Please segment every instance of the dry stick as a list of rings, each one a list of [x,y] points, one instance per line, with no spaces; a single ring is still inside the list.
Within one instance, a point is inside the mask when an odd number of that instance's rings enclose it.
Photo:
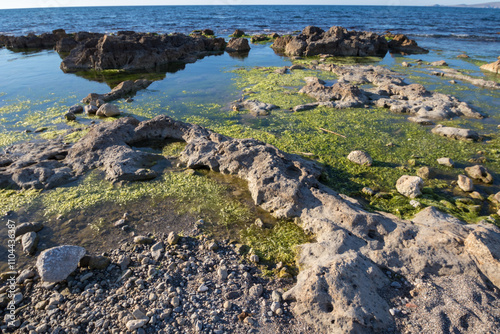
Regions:
[[[333,134],[334,134],[341,137],[346,138],[347,138],[346,136],[339,134],[330,130],[329,130],[319,127],[320,130]]]

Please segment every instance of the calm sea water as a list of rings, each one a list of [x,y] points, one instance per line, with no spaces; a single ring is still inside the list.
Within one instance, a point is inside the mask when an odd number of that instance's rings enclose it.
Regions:
[[[343,26],[349,29],[373,31],[382,33],[387,30],[408,34],[424,46],[435,48],[473,50],[477,56],[486,58],[497,57],[500,53],[500,10],[434,7],[358,6],[139,6],[135,7],[91,7],[0,10],[0,34],[24,35],[31,32],[38,33],[49,32],[58,28],[63,28],[70,32],[78,31],[111,32],[122,30],[130,30],[165,33],[176,32],[188,33],[195,29],[211,28],[219,35],[226,36],[238,27],[251,34],[265,32],[290,33],[302,29],[308,25],[315,25],[326,29],[335,25]]]

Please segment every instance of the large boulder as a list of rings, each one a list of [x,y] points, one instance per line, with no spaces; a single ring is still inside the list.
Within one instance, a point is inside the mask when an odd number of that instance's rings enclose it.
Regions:
[[[85,248],[77,246],[65,245],[52,248],[42,251],[38,257],[36,264],[38,272],[43,282],[51,282],[56,283],[65,280],[73,271],[77,269],[80,260],[86,253]]]
[[[308,26],[298,36],[286,36],[278,37],[271,47],[278,53],[283,53],[288,56],[312,56],[322,54],[328,54],[334,56],[379,56],[383,57],[388,51],[388,44],[385,38],[374,33],[368,32],[348,31],[341,27],[334,26],[325,32],[321,28]]]
[[[250,49],[250,47],[247,39],[243,38],[231,38],[228,43],[226,47],[226,51],[229,52],[248,52]]]

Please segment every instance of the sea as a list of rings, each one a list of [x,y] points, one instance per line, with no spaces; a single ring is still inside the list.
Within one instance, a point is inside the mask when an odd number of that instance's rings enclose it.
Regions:
[[[250,34],[275,32],[283,34],[302,30],[305,26],[312,25],[327,29],[332,26],[342,26],[348,29],[371,31],[382,33],[386,31],[406,34],[416,40],[425,47],[432,48],[455,49],[471,52],[473,56],[485,59],[500,56],[500,10],[493,9],[441,7],[377,6],[316,6],[280,5],[258,6],[235,5],[229,6],[220,6],[145,6],[48,8],[0,10],[0,34],[14,35],[39,34],[63,27],[67,32],[86,31],[108,33],[124,30],[147,32],[170,33],[175,32],[188,33],[196,29],[212,29],[217,35],[224,36],[231,34],[234,29],[239,28]]]

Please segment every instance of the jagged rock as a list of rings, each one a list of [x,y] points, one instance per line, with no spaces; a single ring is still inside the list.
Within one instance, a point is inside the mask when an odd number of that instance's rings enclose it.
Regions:
[[[76,246],[66,245],[52,248],[42,251],[38,257],[36,264],[38,272],[43,282],[49,282],[56,283],[65,280],[77,267],[80,260],[85,254],[86,250],[82,247]]]
[[[132,81],[130,80],[122,82],[113,88],[111,92],[105,94],[101,94],[91,93],[81,101],[87,103],[91,103],[98,106],[98,101],[101,100],[105,102],[110,102],[122,98],[133,95],[138,91],[147,88],[153,81],[145,79],[137,79],[139,80]]]
[[[469,129],[465,129],[450,127],[446,127],[439,124],[434,128],[431,131],[436,134],[449,138],[453,139],[471,141],[478,141],[479,137],[478,133],[474,131]]]
[[[272,46],[275,51],[290,56],[312,56],[322,54],[328,54],[334,56],[379,56],[383,57],[388,51],[388,44],[385,38],[374,33],[368,32],[348,31],[341,27],[332,27],[326,32],[317,27],[308,26],[298,36],[288,36],[278,37]]]
[[[244,31],[240,29],[236,29],[231,36],[231,37],[235,37],[238,38],[246,35]]]
[[[500,286],[500,230],[494,226],[479,225],[474,231],[473,230],[465,240],[465,249],[476,261],[481,272],[496,286]]]
[[[226,46],[223,38],[208,38],[200,35],[194,36],[187,36],[183,34],[157,35],[146,33],[120,32],[113,36],[105,35],[98,39],[93,38],[80,42],[61,63],[61,69],[66,72],[73,72],[81,70],[100,70],[110,69],[141,70],[156,69],[176,61],[191,62],[197,58],[215,52],[222,52]]]
[[[97,116],[112,117],[120,115],[121,113],[118,107],[118,106],[108,103],[104,103],[106,104],[101,105],[97,111],[96,114]]]
[[[471,192],[474,190],[474,186],[472,180],[466,176],[464,175],[458,175],[458,179],[457,183],[460,189],[465,192]]]
[[[391,40],[388,42],[388,46],[391,53],[414,54],[425,54],[429,52],[429,51],[423,48],[419,47],[417,43],[413,40],[409,39],[406,35],[402,34],[398,34],[394,35],[389,33],[384,36],[387,37]]]
[[[500,60],[498,60],[492,63],[486,64],[485,64],[481,66],[480,65],[480,69],[488,71],[495,73],[500,73]]]
[[[416,176],[403,175],[397,180],[396,187],[397,191],[403,195],[410,198],[415,198],[421,195],[421,192],[423,188],[423,181],[420,177]]]
[[[306,81],[306,85],[300,89],[299,93],[305,94],[315,99],[319,102],[331,102],[336,101],[332,105],[332,107],[339,108],[343,108],[358,107],[364,105],[368,100],[361,90],[356,86],[344,83],[336,83],[330,87],[325,86],[318,78],[308,78]]]
[[[347,157],[347,159],[354,163],[361,165],[371,166],[373,161],[372,160],[371,156],[367,153],[363,151],[356,150],[349,153]]]
[[[238,38],[234,37],[229,40],[229,41],[226,47],[226,51],[229,52],[248,52],[250,49],[250,47],[247,39],[243,38]]]
[[[471,178],[479,180],[484,183],[492,183],[493,181],[493,177],[488,171],[486,168],[480,165],[474,165],[476,166],[467,167],[466,166],[465,171]]]

